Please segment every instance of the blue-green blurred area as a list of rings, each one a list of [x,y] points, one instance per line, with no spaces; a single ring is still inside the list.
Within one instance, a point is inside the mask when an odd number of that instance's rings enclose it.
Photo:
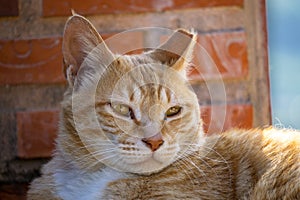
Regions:
[[[281,124],[285,127],[300,129],[300,0],[268,0],[267,3],[268,30],[269,50],[270,75],[271,79],[271,93],[272,111],[273,125]]]

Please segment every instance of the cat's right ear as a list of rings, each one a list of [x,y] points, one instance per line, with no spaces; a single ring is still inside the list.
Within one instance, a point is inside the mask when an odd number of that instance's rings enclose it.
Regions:
[[[63,59],[64,67],[64,72],[65,76],[68,81],[70,86],[73,86],[76,79],[79,71],[82,67],[83,62],[90,52],[96,47],[100,49],[99,54],[96,56],[101,59],[99,62],[102,62],[102,58],[110,60],[113,60],[113,54],[108,48],[99,34],[92,24],[85,18],[79,15],[75,14],[70,17],[66,23],[64,31],[62,46]]]
[[[183,77],[186,77],[186,68],[188,67],[192,60],[192,58],[194,47],[196,43],[196,37],[197,37],[195,32],[190,32],[186,30],[182,29],[178,29],[173,33],[167,41],[157,48],[152,51],[148,52],[147,55],[148,55],[154,59],[159,61],[164,64],[169,65],[170,67],[183,75]]]

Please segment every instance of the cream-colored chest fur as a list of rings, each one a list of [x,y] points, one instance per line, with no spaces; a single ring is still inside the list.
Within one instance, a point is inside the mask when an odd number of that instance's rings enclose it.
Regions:
[[[57,186],[57,190],[58,194],[62,199],[67,200],[82,199],[87,200],[91,200],[98,199],[102,196],[103,192],[107,185],[111,182],[125,177],[125,174],[117,171],[110,168],[105,168],[104,170],[97,172],[89,173],[85,172],[85,173],[78,169],[73,169],[69,170],[61,169],[57,171],[54,175],[55,183]]]

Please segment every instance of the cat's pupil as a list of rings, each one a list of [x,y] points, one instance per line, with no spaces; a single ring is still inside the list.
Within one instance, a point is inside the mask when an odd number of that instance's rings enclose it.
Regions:
[[[130,107],[130,112],[129,113],[130,117],[132,120],[135,119],[135,116],[133,111]]]

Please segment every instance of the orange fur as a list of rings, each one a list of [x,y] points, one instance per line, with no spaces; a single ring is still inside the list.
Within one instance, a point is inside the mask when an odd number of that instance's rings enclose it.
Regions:
[[[94,28],[85,18],[74,14],[67,22],[64,34],[63,49],[65,72],[69,86],[63,99],[59,133],[53,159],[42,168],[42,176],[32,182],[27,199],[254,199],[300,199],[300,132],[274,129],[234,130],[218,135],[204,137],[197,97],[186,83],[185,70],[190,60],[195,42],[195,35],[184,30],[176,30],[168,41],[155,50],[138,55],[124,56],[112,54]]]

